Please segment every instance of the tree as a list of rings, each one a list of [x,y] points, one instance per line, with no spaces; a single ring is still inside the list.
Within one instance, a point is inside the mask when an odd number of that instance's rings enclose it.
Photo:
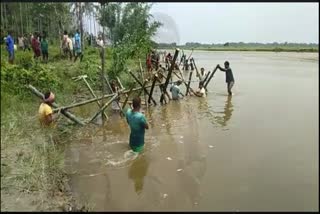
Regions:
[[[126,69],[126,61],[130,58],[138,58],[145,55],[155,43],[150,39],[161,25],[161,23],[150,20],[151,16],[150,11],[152,4],[142,3],[110,3],[99,10],[99,21],[102,26],[108,28],[109,38],[113,46],[112,56],[113,62],[112,60],[111,76],[116,75]]]

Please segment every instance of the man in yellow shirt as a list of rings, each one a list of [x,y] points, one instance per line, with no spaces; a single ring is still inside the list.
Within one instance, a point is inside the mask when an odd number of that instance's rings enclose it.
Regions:
[[[60,114],[60,110],[55,118],[53,116],[53,111],[51,107],[51,104],[54,102],[55,96],[52,92],[46,92],[44,96],[44,99],[39,108],[39,117],[40,123],[42,126],[49,127],[49,126],[52,127],[54,120],[56,120]]]

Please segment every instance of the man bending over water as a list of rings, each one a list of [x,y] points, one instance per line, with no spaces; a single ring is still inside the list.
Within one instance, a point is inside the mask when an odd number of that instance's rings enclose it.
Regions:
[[[144,141],[145,129],[149,129],[149,127],[145,117],[140,111],[141,105],[141,100],[138,96],[133,99],[132,106],[133,104],[133,109],[129,108],[126,114],[126,118],[131,130],[130,136],[129,143],[130,148],[135,152],[140,152],[143,150],[144,146]]]
[[[229,66],[229,62],[227,61],[226,60],[224,64],[225,68],[221,68],[219,64],[218,63],[218,67],[222,72],[223,70],[226,74],[226,80],[228,93],[231,97],[232,93],[231,88],[233,87],[234,83],[234,79],[232,71],[230,67]]]
[[[39,116],[40,124],[44,127],[51,127],[53,126],[53,122],[57,119],[60,114],[60,111],[59,111],[57,116],[55,117],[53,117],[53,111],[51,107],[51,105],[54,101],[55,99],[55,95],[51,92],[46,92],[44,96],[43,102],[41,104],[39,108]]]

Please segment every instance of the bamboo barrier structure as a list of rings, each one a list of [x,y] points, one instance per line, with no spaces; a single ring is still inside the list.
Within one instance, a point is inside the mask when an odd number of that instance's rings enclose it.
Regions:
[[[72,121],[80,125],[85,125],[85,123],[83,122],[74,115],[69,112],[65,109],[61,109],[61,113],[66,117]],[[26,86],[31,90],[33,94],[34,94],[40,98],[42,99],[44,98],[44,94],[37,90],[34,86],[30,85]],[[55,103],[51,103],[52,107],[58,108],[59,106]]]
[[[143,87],[143,85],[135,75],[129,70],[128,73],[129,71],[129,73],[136,81],[142,88],[142,91],[143,89],[145,93],[150,97],[151,97],[151,99],[155,106],[156,105],[157,105],[156,101],[154,100],[150,94],[146,89],[147,88]]]
[[[120,95],[116,94],[101,108],[92,118],[91,118],[89,122],[92,122],[95,118],[96,120],[96,117],[104,111],[112,102],[113,101],[118,98],[118,96]]]
[[[207,81],[206,83],[205,81],[204,88],[207,89],[207,86],[215,73],[218,68],[218,66],[216,66],[216,67],[211,74],[208,80]]]
[[[175,53],[170,67],[169,70],[166,80],[162,88],[162,92],[160,100],[161,103],[163,103],[164,97],[165,99],[164,95],[167,89],[167,88],[169,81],[170,77],[171,79],[172,72],[174,69],[176,60],[179,53],[179,49],[177,48],[175,51]]]

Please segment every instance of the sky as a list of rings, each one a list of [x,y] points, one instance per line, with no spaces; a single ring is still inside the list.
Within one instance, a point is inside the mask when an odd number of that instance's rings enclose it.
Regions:
[[[262,43],[283,42],[310,43],[319,43],[319,3],[154,3],[152,7],[151,12],[155,19],[163,23],[163,26],[159,29],[155,38],[156,42],[163,42],[168,43],[175,42],[178,44],[183,44],[187,42],[214,43],[239,42],[258,42]]]

